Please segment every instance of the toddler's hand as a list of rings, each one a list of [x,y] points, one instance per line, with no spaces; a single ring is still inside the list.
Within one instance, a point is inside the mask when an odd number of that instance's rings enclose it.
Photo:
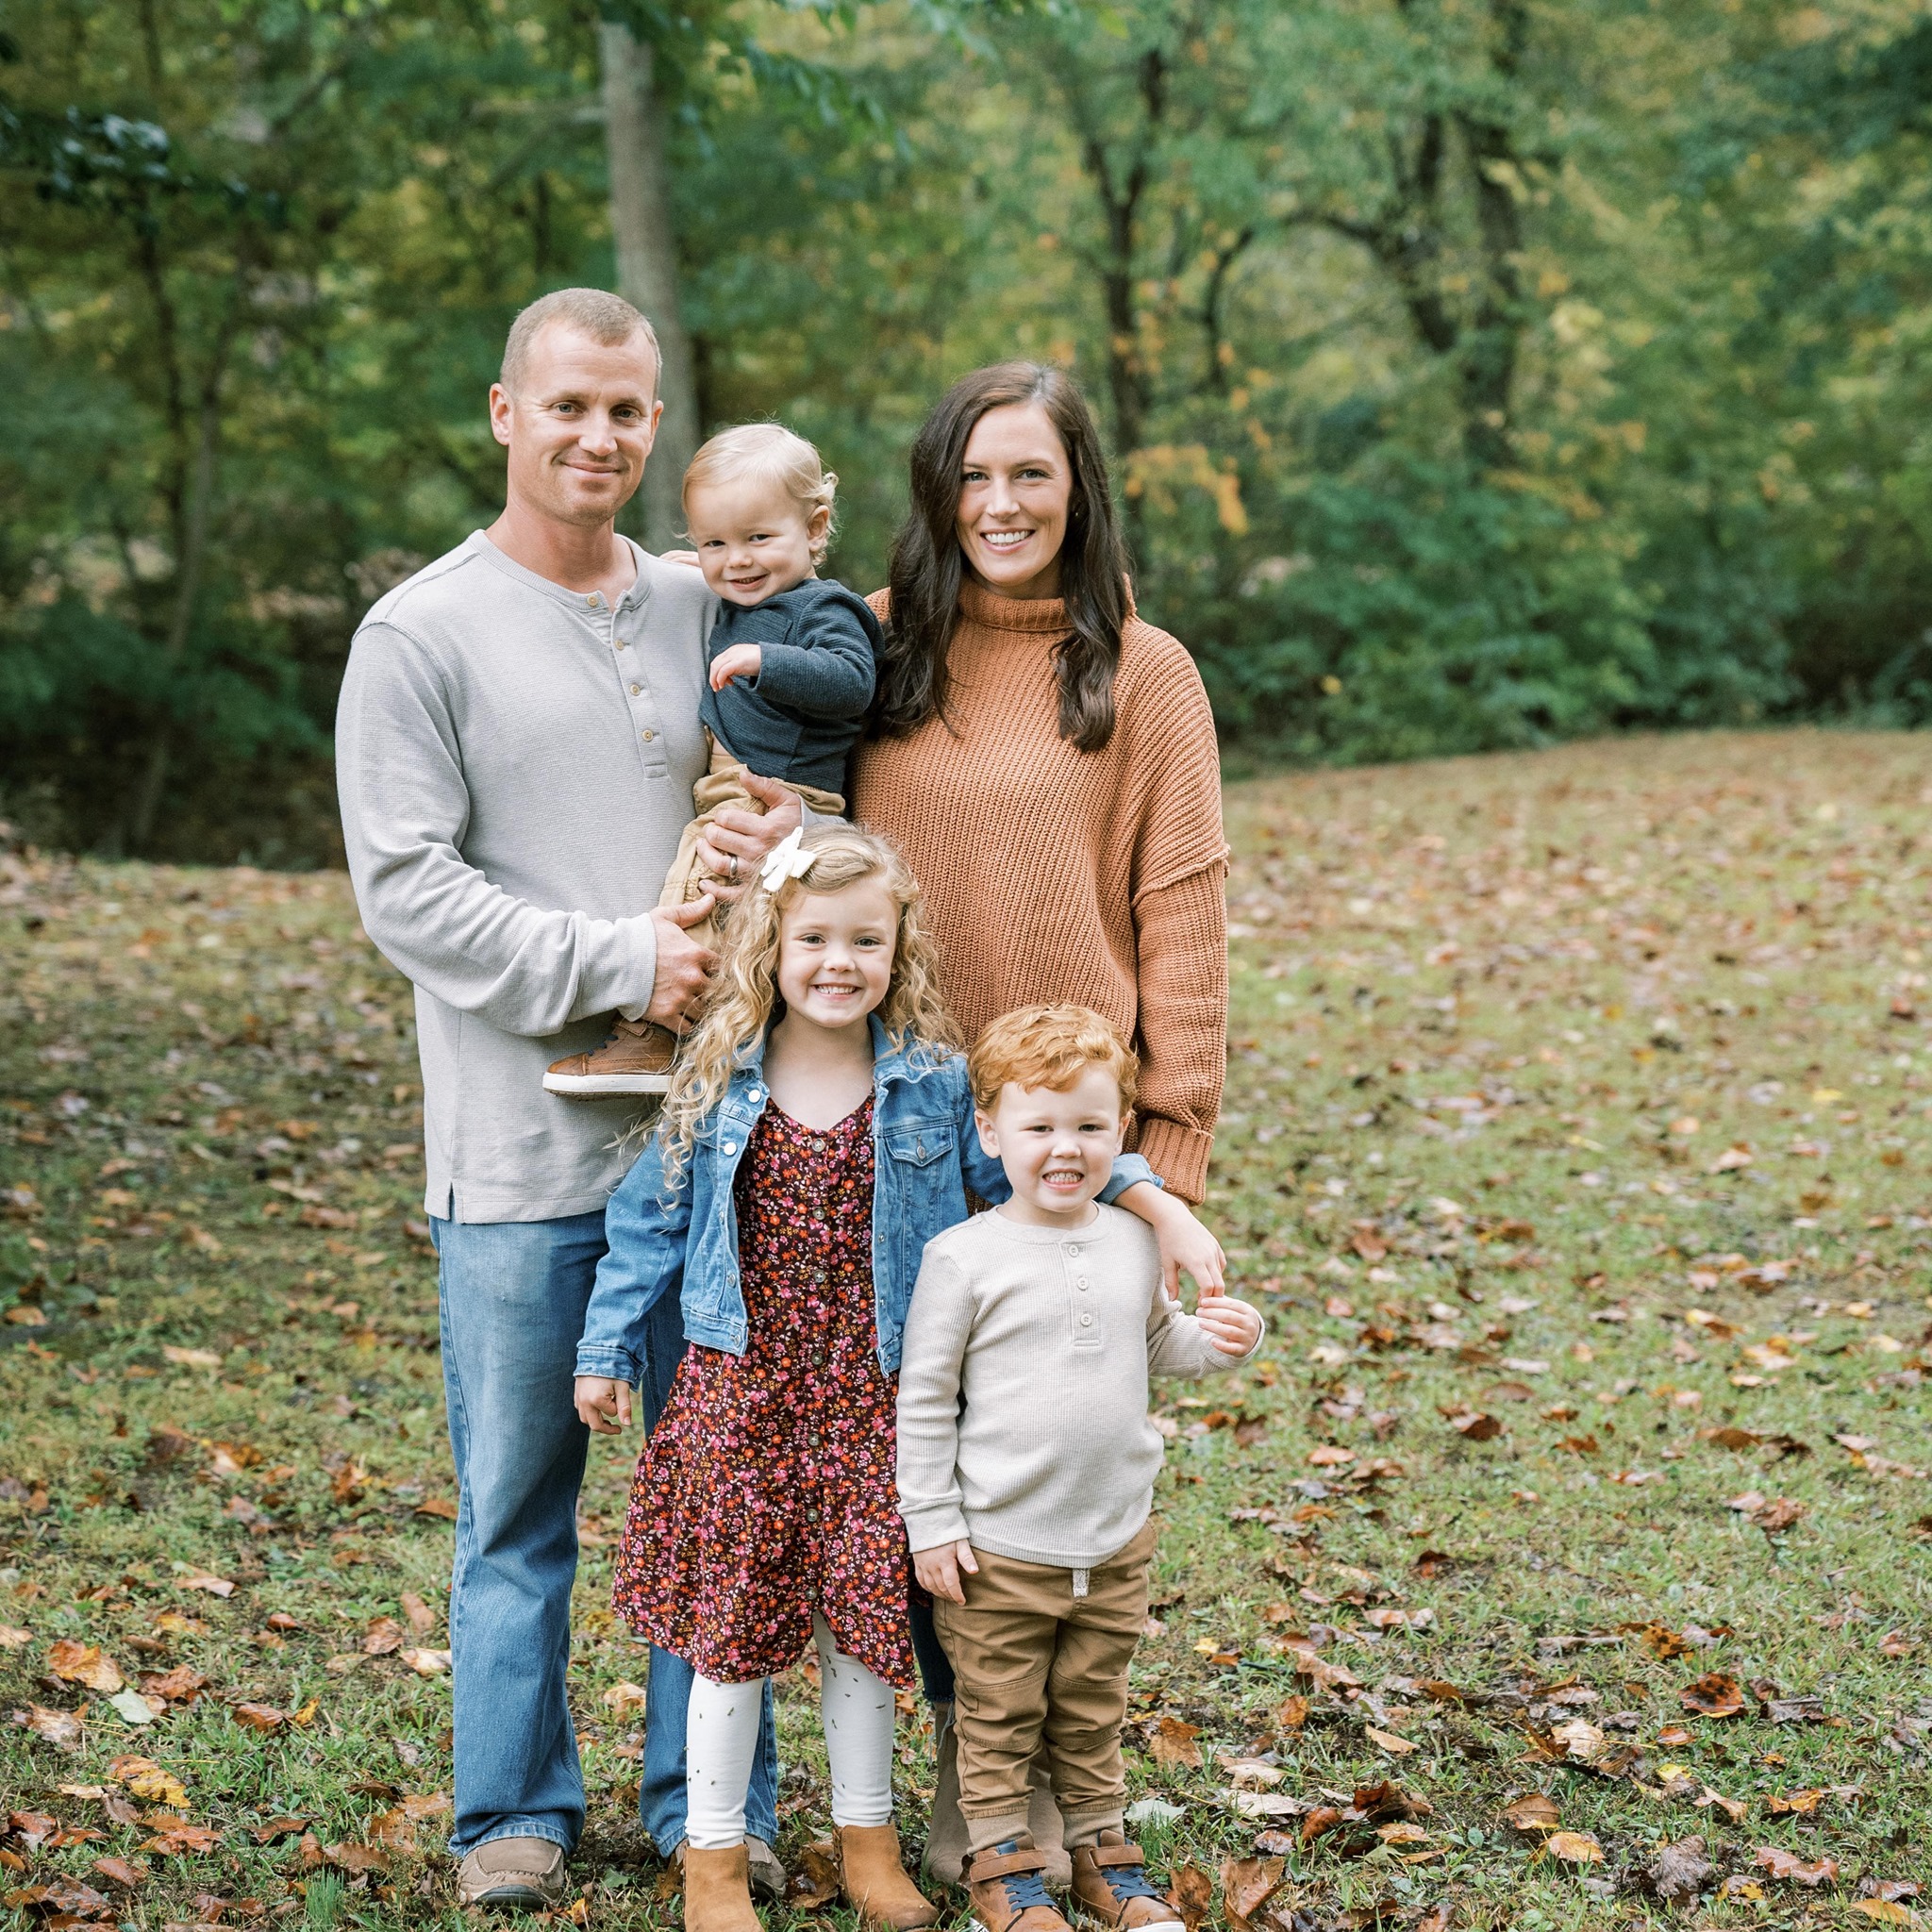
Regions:
[[[1204,1290],[1197,1301],[1196,1318],[1215,1349],[1235,1358],[1245,1356],[1254,1346],[1262,1332],[1262,1318],[1253,1307],[1217,1292],[1210,1293]]]
[[[912,1553],[915,1572],[919,1584],[932,1594],[963,1606],[965,1602],[961,1573],[977,1574],[978,1566],[969,1542],[963,1540]]]
[[[576,1376],[575,1384],[575,1406],[579,1418],[592,1433],[617,1433],[629,1425],[632,1418],[632,1392],[629,1385],[610,1378],[594,1376]]]
[[[724,690],[735,677],[754,679],[759,675],[762,659],[761,648],[758,644],[740,643],[728,647],[712,661],[708,674],[710,688],[715,691]]]

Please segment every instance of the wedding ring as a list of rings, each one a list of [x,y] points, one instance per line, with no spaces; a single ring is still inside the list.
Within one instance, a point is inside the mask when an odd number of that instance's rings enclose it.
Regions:
[[[728,856],[728,872],[727,876],[728,882],[734,883],[738,882],[740,872],[740,861],[738,856],[734,854]]]

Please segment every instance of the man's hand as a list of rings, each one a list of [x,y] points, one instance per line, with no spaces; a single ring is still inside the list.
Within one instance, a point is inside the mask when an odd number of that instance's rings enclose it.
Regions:
[[[1238,1358],[1245,1356],[1254,1346],[1263,1330],[1260,1314],[1248,1304],[1204,1290],[1198,1297],[1196,1318],[1213,1346],[1223,1354]]]
[[[978,1565],[968,1541],[961,1540],[913,1553],[915,1574],[919,1584],[936,1597],[941,1597],[964,1607],[965,1599],[961,1573],[977,1574]]]
[[[701,570],[701,558],[696,551],[683,549],[674,549],[659,553],[658,561],[685,566]]]
[[[708,676],[712,691],[721,691],[736,677],[756,679],[760,673],[762,660],[761,645],[754,643],[733,644],[719,655],[710,665]]]
[[[1170,1296],[1180,1299],[1179,1277],[1182,1273],[1191,1275],[1202,1296],[1220,1293],[1225,1285],[1225,1257],[1220,1243],[1181,1199],[1143,1181],[1124,1190],[1115,1203],[1147,1222],[1157,1235],[1165,1289]]]
[[[734,901],[752,883],[762,858],[803,821],[803,802],[779,781],[746,772],[741,778],[747,791],[766,808],[762,814],[723,807],[709,823],[697,847],[697,854],[718,900]]]
[[[627,1384],[605,1377],[579,1375],[575,1380],[575,1405],[578,1417],[592,1433],[617,1433],[628,1426],[632,1419],[632,1391]]]
[[[659,907],[653,910],[657,942],[655,980],[644,1017],[675,1031],[682,1031],[687,1008],[706,991],[718,956],[691,939],[685,929],[707,918],[716,906],[713,895],[709,893],[677,907]]]

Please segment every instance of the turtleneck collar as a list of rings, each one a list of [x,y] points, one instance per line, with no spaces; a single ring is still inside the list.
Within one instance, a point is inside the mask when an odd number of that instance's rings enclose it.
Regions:
[[[961,582],[959,604],[962,614],[972,622],[998,631],[1064,634],[1068,627],[1064,599],[1017,599],[1002,596],[968,577]]]

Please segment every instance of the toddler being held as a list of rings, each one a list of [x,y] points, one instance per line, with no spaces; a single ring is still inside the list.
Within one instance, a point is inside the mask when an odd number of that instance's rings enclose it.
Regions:
[[[1047,1860],[1028,1834],[1029,1767],[1042,1739],[1074,1865],[1074,1903],[1088,1921],[1127,1932],[1179,1923],[1141,1873],[1141,1851],[1125,1839],[1121,1743],[1130,1661],[1147,1614],[1152,1495],[1164,1447],[1149,1415],[1149,1374],[1198,1376],[1247,1361],[1261,1343],[1262,1318],[1245,1303],[1204,1291],[1191,1317],[1166,1292],[1158,1244],[1138,1221],[1101,1202],[1134,1097],[1137,1059],[1105,1018],[1083,1008],[1058,1005],[1009,1013],[989,1025],[968,1058],[980,1141],[1001,1162],[1011,1198],[929,1243],[908,1320],[898,1402],[898,1490],[919,1581],[935,1596],[935,1627],[956,1674],[960,1802],[972,1852],[966,1874],[975,1924],[986,1932],[1067,1932],[1042,1884]]]
[[[659,898],[660,907],[685,907],[707,897],[714,885],[697,855],[701,839],[719,810],[765,810],[744,783],[747,772],[780,782],[822,818],[844,814],[845,767],[874,694],[882,629],[867,603],[842,584],[816,575],[831,541],[837,475],[826,470],[812,444],[775,423],[741,425],[711,438],[697,451],[683,478],[683,505],[695,558],[721,608],[707,642],[708,684],[698,708],[709,747],[709,769],[693,788],[693,808]],[[668,1091],[676,1042],[673,1033],[644,1019],[641,1008],[620,1011],[603,1046],[553,1062],[543,1086],[567,1099],[591,1099]],[[700,945],[717,942],[709,910],[686,927]],[[721,884],[738,885],[736,858]]]

